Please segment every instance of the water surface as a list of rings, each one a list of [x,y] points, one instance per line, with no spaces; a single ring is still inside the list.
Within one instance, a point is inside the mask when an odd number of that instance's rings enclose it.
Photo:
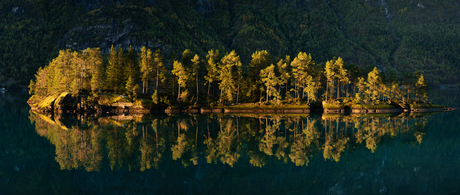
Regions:
[[[455,194],[459,193],[460,172],[459,111],[426,114],[370,115],[193,115],[115,116],[93,118],[69,116],[52,117],[32,113],[25,102],[28,97],[25,93],[8,92],[0,95],[0,194]],[[442,96],[446,91],[430,94],[433,103],[456,106],[459,92],[449,91],[449,96]]]

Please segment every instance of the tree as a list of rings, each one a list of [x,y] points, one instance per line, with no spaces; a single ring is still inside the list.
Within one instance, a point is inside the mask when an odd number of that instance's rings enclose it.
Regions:
[[[300,96],[300,92],[302,92],[302,99],[304,96],[304,92],[307,92],[309,99],[311,98],[316,99],[314,96],[319,85],[315,73],[316,70],[315,63],[312,59],[311,54],[307,54],[304,52],[299,52],[298,56],[293,60],[291,64],[292,68],[292,73],[295,79],[296,90],[297,98],[301,97]]]
[[[289,55],[288,54],[284,60],[282,58],[276,65],[277,69],[279,73],[279,85],[285,85],[286,95],[289,93],[288,85],[291,78],[291,60]],[[280,91],[279,92],[280,94]]]
[[[250,84],[249,91],[250,97],[255,97],[259,96],[259,100],[263,99],[262,98],[262,92],[264,89],[261,80],[260,76],[261,70],[267,67],[271,64],[271,57],[267,50],[263,50],[261,51],[257,51],[252,54],[252,59],[248,67],[249,75],[249,80]]]
[[[180,97],[181,93],[180,90],[181,86],[185,88],[186,86],[187,81],[189,76],[188,73],[182,63],[177,61],[174,61],[173,65],[173,69],[172,72],[178,79],[178,101],[180,101]]]
[[[350,82],[349,74],[347,68],[346,70],[346,65],[342,58],[340,57],[334,62],[336,69],[336,76],[338,81],[337,92],[337,98],[339,98],[340,94],[340,83],[345,84],[349,84]]]
[[[152,71],[153,67],[152,51],[144,46],[144,47],[141,48],[140,59],[141,62],[140,65],[142,76],[143,85],[142,89],[142,93],[145,94],[147,93],[148,95],[148,86]]]
[[[419,98],[419,101],[426,101],[427,95],[427,85],[424,78],[423,74],[420,74],[417,81],[415,85],[417,97]]]
[[[111,90],[115,92],[118,91],[121,85],[123,76],[123,70],[121,65],[122,65],[119,61],[119,56],[123,55],[117,55],[117,51],[115,49],[113,45],[112,44],[110,55],[109,53],[108,61],[109,63],[107,69],[107,78],[106,82],[107,86],[107,89]],[[118,51],[122,51],[122,49]]]
[[[125,70],[126,74],[125,73],[126,79],[127,81],[130,76],[131,76],[135,84],[139,79],[139,66],[137,62],[134,54],[134,49],[133,51],[131,44],[128,51],[128,53],[126,56],[126,66]]]
[[[219,50],[210,50],[209,52],[208,50],[208,55],[206,56],[205,67],[206,65],[207,75],[203,78],[205,78],[207,85],[208,83],[207,97],[207,101],[209,104],[209,95],[211,86],[213,82],[218,80],[219,76],[219,71],[221,56],[220,58]]]
[[[159,84],[160,80],[162,83],[165,81],[166,69],[164,65],[164,59],[162,55],[161,56],[161,52],[158,48],[153,55],[153,59],[155,72],[156,76],[156,80],[155,93],[157,101],[158,99],[158,93],[160,92],[159,88]]]
[[[373,71],[369,72],[367,82],[370,93],[370,97],[373,103],[374,103],[379,99],[380,87],[381,83],[382,85],[382,79],[378,70],[377,67],[374,67]]]
[[[195,78],[196,82],[196,102],[200,101],[199,100],[198,98],[199,96],[199,83],[198,85],[199,80],[197,79],[199,79],[199,75],[200,61],[199,57],[196,53],[194,57],[192,60],[191,59],[193,66],[193,75],[194,73],[196,80]]]
[[[128,93],[129,94],[133,94],[133,92],[135,84],[134,80],[132,76],[129,76],[129,77],[126,84],[126,90]]]
[[[266,68],[261,70],[261,75],[260,73],[261,80],[264,84],[266,87],[266,92],[267,96],[266,100],[268,104],[269,98],[271,96],[273,96],[277,98],[278,99],[279,94],[276,89],[275,87],[278,85],[279,81],[278,77],[276,77],[275,72],[275,66],[272,64]]]
[[[221,91],[221,103],[222,101],[222,94],[224,93],[227,95],[225,96],[228,101],[233,101],[233,93],[237,92],[237,103],[238,101],[239,91],[239,87],[241,80],[241,72],[242,74],[241,66],[241,62],[239,57],[234,50],[233,50],[222,58],[221,61],[222,68],[220,70],[220,82],[219,87]]]
[[[84,51],[84,52],[86,56],[86,60],[90,69],[91,77],[91,90],[94,94],[98,94],[102,91],[104,84],[104,74],[103,59],[101,51],[99,48],[89,48]]]

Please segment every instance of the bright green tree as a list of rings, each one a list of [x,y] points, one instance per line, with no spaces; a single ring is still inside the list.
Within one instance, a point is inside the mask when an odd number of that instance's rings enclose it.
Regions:
[[[417,97],[419,98],[419,101],[426,101],[427,97],[427,85],[424,78],[423,74],[420,74],[417,81],[415,85]]]
[[[178,86],[178,101],[180,101],[181,91],[180,92],[181,87],[182,87],[186,88],[186,84],[189,77],[189,73],[186,70],[186,69],[181,62],[175,61],[174,60],[172,74],[173,74],[179,79],[177,80]]]
[[[382,83],[382,79],[378,70],[377,67],[374,67],[373,71],[369,72],[368,75],[367,83],[369,91],[370,98],[374,104],[379,98],[381,96],[379,95],[381,91],[380,90],[380,86]]]
[[[262,70],[260,75],[262,83],[266,86],[266,92],[267,96],[266,100],[268,104],[269,98],[271,96],[272,96],[278,99],[279,95],[279,94],[275,87],[278,85],[279,81],[278,77],[275,74],[275,67],[273,64]]]
[[[218,80],[219,78],[219,71],[221,56],[220,58],[219,50],[210,50],[209,52],[208,50],[208,55],[206,56],[205,67],[206,65],[207,75],[203,78],[205,79],[208,86],[207,95],[207,101],[209,104],[209,95],[211,86],[213,82]]]
[[[249,92],[248,92],[250,97],[255,97],[259,96],[259,100],[263,99],[262,98],[262,93],[264,89],[263,84],[260,77],[261,70],[267,67],[271,64],[271,57],[267,50],[261,50],[263,51],[258,51],[254,52],[251,56],[252,58],[250,63],[248,67],[249,75],[249,81],[250,85],[249,88]]]
[[[221,103],[222,101],[222,94],[225,94],[226,99],[229,101],[233,101],[233,95],[236,91],[237,95],[237,103],[238,101],[239,92],[239,88],[241,81],[241,77],[242,71],[241,66],[241,62],[239,57],[234,50],[233,50],[222,58],[221,60],[221,64],[222,68],[220,70],[220,80],[219,87],[221,91]]]
[[[158,95],[160,91],[159,86],[159,82],[164,83],[166,79],[166,73],[167,73],[166,69],[164,65],[164,58],[162,55],[160,50],[158,48],[153,55],[153,60],[155,76],[156,77],[155,82],[155,89],[154,93],[156,96],[157,101],[159,99]]]
[[[192,61],[193,73],[192,75],[195,75],[196,87],[196,102],[200,101],[199,100],[199,75],[200,61],[199,57],[196,53],[194,57],[191,61]]]
[[[289,82],[291,78],[291,60],[289,55],[288,54],[284,60],[282,59],[277,62],[276,67],[279,73],[279,85],[285,85],[286,95],[286,97],[288,93],[290,93],[288,88]],[[280,89],[279,92],[280,94]]]
[[[153,69],[153,60],[152,51],[144,46],[144,47],[141,48],[140,58],[140,66],[142,74],[142,83],[143,81],[142,92],[144,94],[148,94],[148,86]]]

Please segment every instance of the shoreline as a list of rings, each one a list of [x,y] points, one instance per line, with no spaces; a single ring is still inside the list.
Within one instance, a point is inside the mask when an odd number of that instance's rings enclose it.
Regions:
[[[49,96],[43,99],[39,99],[32,97],[27,102],[33,111],[41,113],[56,114],[73,113],[102,115],[100,114],[152,114],[156,113],[175,114],[183,113],[198,114],[244,113],[265,114],[306,114],[313,113],[336,114],[351,114],[394,113],[417,112],[439,112],[456,110],[456,108],[433,105],[423,107],[429,104],[411,105],[407,105],[403,108],[388,104],[374,105],[360,105],[351,108],[347,106],[331,104],[323,102],[321,106],[312,107],[305,105],[286,105],[270,106],[255,104],[241,104],[237,105],[220,107],[216,108],[208,107],[180,108],[155,104],[150,100],[140,98],[132,100],[126,96],[115,94],[103,94],[96,99],[91,99],[94,97],[83,96],[73,97],[71,93],[65,92],[59,95]]]

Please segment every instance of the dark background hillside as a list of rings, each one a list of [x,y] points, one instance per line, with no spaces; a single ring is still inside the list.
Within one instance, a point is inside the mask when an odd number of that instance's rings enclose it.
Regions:
[[[311,53],[314,60],[322,64],[336,56],[361,67],[374,66],[394,77],[402,78],[404,73],[418,71],[423,73],[430,86],[459,82],[460,45],[460,6],[457,0],[413,0],[409,1],[393,0],[196,0],[172,0],[166,1],[148,0],[1,0],[0,8],[0,82],[7,87],[27,84],[39,67],[43,66],[58,55],[60,49],[84,49],[88,47],[100,47],[104,53],[108,53],[111,45],[121,46],[127,50],[131,44],[138,52],[143,45],[153,49],[160,48],[168,58],[174,53],[178,56],[187,48],[203,56],[209,49],[218,49],[224,52],[234,50],[240,55],[244,65],[248,63],[253,52],[257,50],[268,50],[274,59],[288,55],[295,56],[301,51]]]

